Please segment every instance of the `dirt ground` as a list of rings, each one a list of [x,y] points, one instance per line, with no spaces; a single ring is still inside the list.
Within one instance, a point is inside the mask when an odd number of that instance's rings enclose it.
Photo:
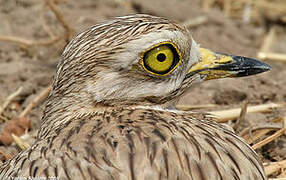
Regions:
[[[276,39],[271,46],[270,51],[286,54],[286,24],[276,20],[263,18],[253,23],[246,23],[239,19],[230,18],[225,16],[219,7],[212,8],[207,11],[202,10],[201,0],[146,0],[142,1],[138,0],[129,1],[119,0],[86,0],[82,1],[72,0],[57,1],[56,6],[60,11],[64,20],[71,29],[70,34],[75,34],[99,22],[112,17],[138,13],[145,13],[169,18],[181,23],[203,16],[207,20],[203,23],[190,28],[194,38],[201,46],[220,52],[251,57],[255,57],[263,43],[266,35],[273,26],[277,26]],[[0,116],[0,133],[4,128],[5,122],[18,116],[31,101],[50,84],[62,51],[69,38],[62,37],[59,41],[45,45],[35,45],[29,46],[0,39],[0,106],[6,101],[8,96],[22,86],[22,91],[8,106]],[[180,100],[178,104],[191,105],[199,105],[212,104],[217,105],[210,110],[218,110],[241,106],[247,100],[249,105],[254,105],[270,103],[286,103],[286,62],[270,61],[266,61],[274,68],[269,72],[254,76],[235,79],[224,79],[209,81],[192,88],[188,94]],[[36,42],[47,41],[51,38],[43,25],[43,18],[55,36],[64,36],[66,29],[62,27],[55,15],[41,0],[0,0],[0,37],[12,36]],[[273,120],[282,117],[286,117],[285,108],[275,109],[269,113],[250,113],[246,115],[240,126],[235,128],[236,132],[240,133],[247,127],[263,127],[273,125],[283,128],[283,122],[273,122]],[[286,135],[284,134],[270,143],[257,150],[264,162],[274,162],[286,159]],[[26,116],[31,122],[31,127],[27,133],[29,138],[25,138],[30,145],[39,127],[44,104],[43,100],[39,105]],[[0,145],[0,152],[7,155],[1,156],[3,162],[21,150],[14,144],[8,146]],[[264,138],[269,136],[277,131],[274,127],[273,131],[269,131]],[[279,176],[280,172],[271,176]],[[252,145],[261,140],[257,139]]]

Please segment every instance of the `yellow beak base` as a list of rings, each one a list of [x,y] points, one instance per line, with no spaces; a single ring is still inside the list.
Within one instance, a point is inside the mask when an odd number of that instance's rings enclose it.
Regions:
[[[186,78],[193,76],[195,74],[199,74],[204,76],[204,80],[216,79],[220,78],[231,77],[239,77],[252,75],[264,72],[269,70],[272,68],[267,64],[262,62],[255,59],[239,56],[228,55],[221,53],[216,53],[212,51],[207,49],[201,48],[201,59],[195,64],[190,68]]]

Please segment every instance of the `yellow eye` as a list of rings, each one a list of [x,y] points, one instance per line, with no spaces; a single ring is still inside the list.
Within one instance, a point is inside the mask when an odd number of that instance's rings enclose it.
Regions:
[[[142,65],[144,69],[148,71],[149,73],[157,75],[167,75],[169,74],[179,65],[181,57],[178,52],[177,48],[171,43],[163,43],[156,46],[154,47],[143,54],[143,58],[141,60]]]

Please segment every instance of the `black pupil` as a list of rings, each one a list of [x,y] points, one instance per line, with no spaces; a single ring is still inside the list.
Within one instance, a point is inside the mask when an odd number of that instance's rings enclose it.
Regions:
[[[161,53],[157,55],[157,60],[161,62],[165,61],[166,59],[166,55],[162,53]]]

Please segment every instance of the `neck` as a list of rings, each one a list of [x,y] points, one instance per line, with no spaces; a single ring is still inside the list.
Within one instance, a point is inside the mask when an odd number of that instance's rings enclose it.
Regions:
[[[53,134],[53,130],[60,128],[77,116],[79,116],[84,113],[84,111],[91,109],[94,107],[92,101],[89,100],[88,95],[89,94],[83,93],[81,92],[83,91],[74,92],[72,92],[76,90],[65,92],[67,91],[58,91],[54,88],[51,92],[47,100],[47,102],[42,119],[41,126],[40,130],[37,137],[41,139],[49,135]]]
[[[56,129],[62,129],[68,124],[81,118],[81,117],[91,115],[98,112],[105,112],[120,108],[122,109],[125,108],[141,107],[160,106],[160,105],[149,102],[137,104],[136,103],[130,104],[132,103],[117,102],[113,101],[107,102],[106,101],[100,102],[94,102],[91,94],[80,92],[76,92],[60,93],[53,89],[47,100],[47,103],[44,112],[43,116],[40,130],[38,134],[38,139],[44,139],[50,136],[56,136]],[[140,102],[139,100],[136,102]]]

